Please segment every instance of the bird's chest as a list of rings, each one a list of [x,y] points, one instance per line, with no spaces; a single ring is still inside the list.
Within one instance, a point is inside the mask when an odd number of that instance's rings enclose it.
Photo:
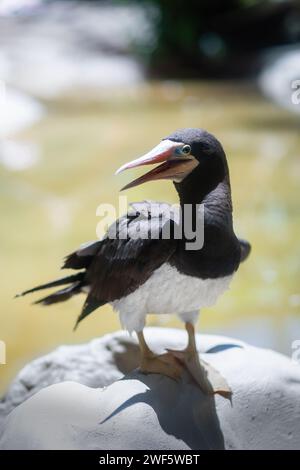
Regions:
[[[229,286],[231,276],[217,279],[203,279],[180,273],[176,268],[167,263],[155,271],[148,281],[149,294],[147,301],[147,305],[150,311],[161,313],[186,312],[209,306],[214,305],[218,298]]]
[[[165,263],[153,273],[147,281],[135,291],[119,301],[115,306],[118,310],[126,309],[134,309],[146,314],[149,313],[164,314],[188,312],[213,305],[224,291],[228,289],[232,276],[228,276],[215,279],[202,279],[180,273],[176,268],[168,263]]]

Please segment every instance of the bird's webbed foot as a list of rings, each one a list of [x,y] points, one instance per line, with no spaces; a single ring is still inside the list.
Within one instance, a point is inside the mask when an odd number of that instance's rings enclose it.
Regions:
[[[232,392],[225,378],[213,366],[199,358],[199,355],[196,348],[194,324],[187,322],[186,324],[186,328],[188,335],[188,346],[183,350],[174,350],[168,349],[167,351],[175,357],[188,371],[202,391],[207,394],[219,394],[225,397],[230,398]]]
[[[155,373],[164,375],[171,378],[175,380],[179,380],[182,374],[183,367],[179,360],[172,354],[168,352],[160,355],[157,355],[151,351],[147,351],[147,353],[143,354],[140,367],[141,372],[146,373]]]

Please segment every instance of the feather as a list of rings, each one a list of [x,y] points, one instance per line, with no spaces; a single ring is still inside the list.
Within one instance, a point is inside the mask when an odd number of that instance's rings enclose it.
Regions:
[[[96,309],[100,307],[106,303],[106,301],[101,301],[89,294],[83,306],[81,313],[78,318],[74,327],[74,330],[76,330],[79,323]]]
[[[54,287],[71,283],[78,281],[83,281],[84,276],[84,272],[80,272],[80,273],[55,280],[45,284],[40,285],[25,291],[21,293],[16,295],[16,297],[21,297],[33,292]]]
[[[241,262],[245,261],[248,257],[251,251],[251,246],[249,242],[245,240],[241,239],[239,239],[240,246],[241,250],[241,255],[240,262]]]
[[[50,295],[36,301],[33,303],[36,304],[49,305],[60,302],[65,301],[71,298],[72,296],[81,292],[81,283],[77,282],[63,289],[57,291]]]

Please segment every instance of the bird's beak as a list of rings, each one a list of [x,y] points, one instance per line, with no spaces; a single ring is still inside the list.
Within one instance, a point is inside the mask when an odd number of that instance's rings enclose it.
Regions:
[[[180,149],[184,146],[184,143],[179,143],[169,140],[164,140],[149,152],[141,157],[125,164],[118,169],[116,175],[123,171],[145,165],[150,165],[159,163],[163,163],[140,177],[134,180],[121,189],[122,190],[128,189],[149,181],[161,179],[170,179],[174,181],[180,181],[198,165],[198,161],[191,155],[185,155],[180,153]]]

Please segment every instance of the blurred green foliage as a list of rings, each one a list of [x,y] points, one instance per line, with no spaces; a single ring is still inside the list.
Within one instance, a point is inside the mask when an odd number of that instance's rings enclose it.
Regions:
[[[156,29],[157,41],[151,47],[141,50],[137,44],[138,52],[143,54],[149,65],[149,69],[153,75],[162,75],[171,77],[212,76],[242,76],[255,71],[259,65],[259,52],[268,47],[294,43],[300,40],[300,2],[292,1],[279,2],[267,0],[156,0],[139,0],[138,4],[148,8]],[[117,0],[113,3],[133,4],[128,0]]]

